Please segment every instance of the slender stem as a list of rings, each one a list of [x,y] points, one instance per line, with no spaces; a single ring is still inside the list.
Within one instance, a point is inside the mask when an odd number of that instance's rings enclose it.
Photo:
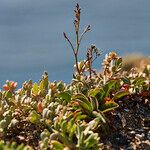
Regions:
[[[80,71],[78,65],[78,57],[76,52],[75,55],[75,62],[77,71],[80,76]]]
[[[90,25],[89,25],[85,28],[83,32],[80,36],[79,38],[79,34],[80,20],[80,15],[81,11],[80,7],[77,3],[76,7],[75,11],[74,9],[75,15],[74,26],[75,30],[76,40],[76,46],[74,47],[72,43],[68,37],[67,37],[65,33],[64,32],[64,37],[66,38],[70,45],[73,51],[75,59],[76,70],[79,75],[81,75],[81,73],[83,68],[81,68],[81,70],[79,69],[78,62],[78,54],[81,41],[85,33],[90,30]]]
[[[66,33],[63,33],[66,40],[67,40],[71,47],[72,48],[75,59],[76,68],[78,73],[80,74],[80,71],[78,67],[78,57],[77,54],[78,56],[77,50],[74,49],[76,48],[74,48],[72,43],[68,37],[67,37]]]
[[[92,55],[89,60],[89,68],[90,80],[92,77],[92,70],[91,72],[92,66],[92,62],[91,64]]]
[[[95,56],[96,57],[92,60],[92,64],[97,58],[97,56]]]
[[[86,33],[90,30],[90,26],[89,24],[81,34],[80,38],[79,39],[79,43],[80,45],[81,41]]]
[[[79,41],[79,25],[80,21],[79,21],[76,29],[76,26],[75,28],[76,32],[75,30],[76,34],[76,45],[75,54],[75,58],[76,68],[79,75],[80,75],[80,71],[78,65],[78,53],[80,44]]]
[[[79,46],[80,46],[79,39],[78,30],[76,33],[76,54],[78,54]]]
[[[66,40],[67,40],[71,47],[73,51],[73,52],[75,56],[75,50],[72,43],[68,37],[67,36],[65,32],[63,33]]]

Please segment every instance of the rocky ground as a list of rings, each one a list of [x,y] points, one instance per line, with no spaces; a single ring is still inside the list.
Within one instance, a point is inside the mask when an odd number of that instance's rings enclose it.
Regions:
[[[108,117],[110,121],[109,122],[109,123],[111,127],[111,134],[108,136],[102,137],[101,142],[102,140],[104,150],[110,150],[108,149],[115,150],[150,150],[150,92],[146,92],[148,93],[143,93],[143,98],[139,95],[130,96],[123,99],[118,102],[120,106],[117,111],[116,111],[109,116]]]

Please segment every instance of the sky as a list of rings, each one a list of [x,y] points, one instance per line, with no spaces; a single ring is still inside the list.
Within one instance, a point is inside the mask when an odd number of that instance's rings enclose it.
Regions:
[[[141,53],[148,56],[150,55],[149,51],[150,47],[149,41],[150,41],[150,0],[125,0],[127,1],[119,0],[77,0],[79,1],[72,0],[0,0],[0,78],[0,87],[8,79],[17,81],[21,84],[22,82],[31,78],[35,81],[39,79],[44,70],[48,71],[50,80],[61,80],[68,82],[71,80],[73,71],[73,57],[72,52],[68,44],[63,37],[62,33],[65,31],[74,43],[73,14],[73,10],[77,2],[81,5],[82,10],[81,15],[81,30],[87,25],[90,24],[92,28],[91,32],[87,34],[86,38],[82,41],[79,58],[84,59],[87,47],[94,43],[103,52],[101,58],[96,63],[96,68],[100,68],[103,57],[108,52],[114,50],[120,55],[124,55],[129,53]]]

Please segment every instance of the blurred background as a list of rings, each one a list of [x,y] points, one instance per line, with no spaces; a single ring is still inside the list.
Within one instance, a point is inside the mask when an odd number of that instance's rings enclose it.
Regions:
[[[74,15],[73,11],[77,2],[79,3],[82,9],[81,12],[81,30],[87,25],[90,24],[92,28],[91,32],[89,32],[83,40],[80,49],[80,59],[85,59],[85,52],[88,46],[95,44],[102,51],[102,55],[95,63],[95,67],[100,70],[101,66],[102,60],[107,52],[115,50],[119,55],[123,56],[127,54],[141,54],[146,56],[150,56],[150,0],[108,0],[41,0],[0,0],[0,87],[4,84],[7,79],[19,82],[19,87],[26,80],[33,79],[34,82],[38,81],[45,70],[49,72],[49,81],[58,80],[56,81],[62,80],[67,83],[71,80],[73,71],[73,55],[69,45],[65,40],[62,33],[65,31],[70,38],[74,41],[74,32],[73,23]]]

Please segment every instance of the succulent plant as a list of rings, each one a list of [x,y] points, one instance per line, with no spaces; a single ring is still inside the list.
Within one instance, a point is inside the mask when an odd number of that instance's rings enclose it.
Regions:
[[[49,149],[58,150],[70,150],[74,149],[81,150],[96,150],[101,149],[101,143],[100,130],[104,134],[108,134],[109,127],[107,115],[113,113],[119,107],[118,102],[122,98],[136,94],[143,97],[150,98],[150,67],[145,65],[143,72],[137,72],[135,68],[128,72],[124,72],[122,69],[122,58],[114,52],[107,54],[103,62],[103,72],[95,71],[93,63],[96,58],[100,55],[100,51],[95,45],[91,45],[87,50],[85,60],[78,61],[79,46],[84,35],[90,30],[90,26],[88,25],[79,37],[79,28],[81,9],[77,3],[75,11],[75,18],[74,22],[76,39],[76,43],[75,47],[64,32],[64,36],[71,46],[75,59],[75,71],[71,83],[66,84],[61,81],[59,82],[50,82],[48,78],[48,73],[45,71],[38,83],[34,83],[30,80],[23,83],[22,88],[17,89],[17,82],[11,81],[7,81],[0,93],[0,149],[28,150],[33,149],[29,146],[19,145],[19,143],[7,143],[10,139],[8,138],[15,136],[23,136],[25,145],[29,143],[34,148],[45,150]],[[32,139],[26,140],[30,137],[37,142],[28,142]]]

